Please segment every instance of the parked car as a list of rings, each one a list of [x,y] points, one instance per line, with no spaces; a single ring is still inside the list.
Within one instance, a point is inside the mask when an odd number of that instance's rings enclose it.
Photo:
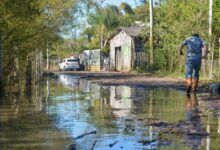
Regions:
[[[73,70],[79,70],[80,66],[79,65],[79,58],[74,57],[72,58],[64,58],[62,62],[60,63],[59,64],[59,69],[60,71]]]

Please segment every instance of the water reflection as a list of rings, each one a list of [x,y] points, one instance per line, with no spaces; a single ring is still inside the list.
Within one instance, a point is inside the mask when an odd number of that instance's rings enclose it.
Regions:
[[[78,87],[79,83],[79,77],[68,75],[60,75],[59,78],[60,81],[65,87],[70,88],[74,87]]]
[[[203,125],[198,107],[198,101],[197,97],[195,93],[192,94],[187,96],[186,105],[186,120],[190,125],[191,130],[193,130],[193,132],[199,132],[203,131]],[[198,149],[202,143],[203,137],[199,136],[186,135],[186,144],[193,149]]]
[[[218,129],[217,130],[220,136],[220,116],[218,116]]]
[[[206,149],[213,147],[218,147],[219,133],[218,135],[219,125],[217,118],[209,122],[207,117],[202,114],[196,95],[186,98],[185,93],[177,90],[160,88],[156,89],[148,89],[141,87],[117,86],[107,86],[99,85],[88,80],[68,75],[60,75],[58,79],[49,79],[43,84],[32,88],[31,96],[20,95],[6,98],[6,102],[0,106],[0,127],[1,131],[0,136],[1,149],[68,149],[69,145],[75,142],[78,149],[82,150],[94,148],[95,150],[120,149],[132,150],[137,149]],[[169,123],[175,123],[181,120],[188,122],[193,130],[201,130],[202,124],[209,126],[211,137],[206,137],[186,135],[169,135],[169,139],[164,140],[160,139],[160,133],[157,126],[148,126],[140,120],[148,117],[160,119]],[[81,135],[92,132],[97,130],[97,134],[89,134],[77,139]]]
[[[131,96],[131,89],[130,87],[122,86],[116,86],[118,87],[113,86],[111,87],[110,88],[110,98],[109,102],[110,106],[113,110],[114,114],[119,117],[125,117],[129,115],[130,110],[132,106],[132,99],[130,98]]]
[[[28,91],[25,95],[21,94],[17,95],[16,93],[10,93],[10,91],[7,92],[4,102],[0,106],[0,130],[1,128],[0,137],[0,144],[1,142],[0,149],[3,150],[13,150],[34,149],[38,150],[53,149],[65,149],[68,144],[73,141],[68,140],[68,134],[54,127],[54,120],[53,116],[49,116],[46,112],[47,109],[45,101],[45,96],[44,89],[41,84],[36,84],[38,85],[32,87],[31,93]]]

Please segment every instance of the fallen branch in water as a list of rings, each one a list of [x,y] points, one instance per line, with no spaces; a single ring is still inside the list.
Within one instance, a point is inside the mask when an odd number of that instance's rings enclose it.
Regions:
[[[69,150],[76,150],[76,144],[74,143],[75,144],[71,144],[68,149]]]
[[[169,124],[165,122],[160,120],[161,119],[153,118],[146,118],[144,119],[138,119],[142,121],[143,121],[145,125],[150,126],[158,126],[156,127],[166,126]]]
[[[141,140],[137,142],[144,144],[143,145],[151,144],[150,143],[158,141],[156,140],[158,139],[153,139],[151,140]]]
[[[93,144],[91,149],[89,150],[93,150],[96,144],[97,140],[95,140]]]
[[[210,134],[205,132],[198,132],[194,133],[186,133],[187,135],[194,136],[202,136],[207,137],[205,136],[210,136]]]
[[[113,142],[115,143],[109,144],[110,147],[113,147],[118,141]]]
[[[96,131],[90,131],[92,132],[85,133],[81,135],[76,137],[76,138],[73,139],[76,140],[77,140],[84,137],[84,136],[92,134],[96,134]]]

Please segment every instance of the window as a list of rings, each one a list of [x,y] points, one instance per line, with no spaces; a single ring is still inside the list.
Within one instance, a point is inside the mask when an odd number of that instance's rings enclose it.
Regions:
[[[68,59],[67,62],[78,62],[78,59]]]

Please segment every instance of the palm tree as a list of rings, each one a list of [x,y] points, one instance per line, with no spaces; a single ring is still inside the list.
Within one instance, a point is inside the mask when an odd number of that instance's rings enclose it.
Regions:
[[[134,14],[134,12],[130,5],[124,2],[123,1],[120,5],[120,7],[124,12],[126,14],[130,14],[128,15]]]
[[[122,3],[120,6],[120,8],[114,5],[108,5],[105,7],[104,8],[100,6],[96,8],[95,12],[90,14],[88,18],[88,21],[90,25],[89,29],[87,28],[86,28],[84,33],[89,37],[93,36],[95,39],[99,38],[100,48],[102,49],[106,47],[109,37],[121,26],[127,26],[131,25],[132,21],[131,22],[132,18],[130,17],[134,15],[134,12],[130,5],[129,5],[126,3]],[[94,32],[89,32],[87,31],[91,31],[92,28]]]
[[[100,41],[100,48],[102,49],[106,46],[107,42],[107,40],[111,35],[113,30],[115,30],[120,24],[120,20],[119,22],[118,16],[121,15],[120,11],[117,6],[111,5],[106,6],[108,7],[102,8],[97,8],[95,13],[90,14],[88,19],[91,26],[91,27],[88,28],[95,28],[95,36],[99,37]]]

